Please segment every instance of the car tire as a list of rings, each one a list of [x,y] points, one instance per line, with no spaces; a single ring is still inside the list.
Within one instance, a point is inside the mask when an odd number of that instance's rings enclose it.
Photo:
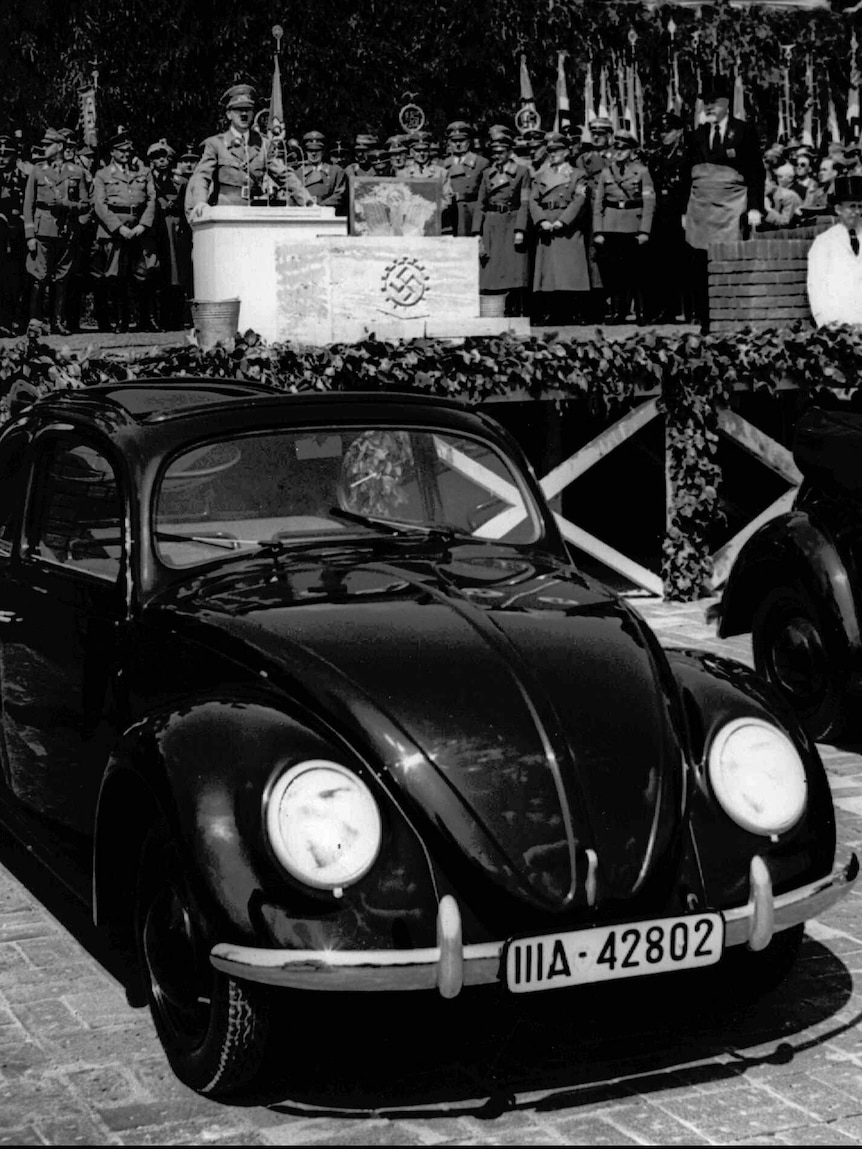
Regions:
[[[262,1070],[269,1039],[271,990],[233,978],[214,969],[209,962],[209,946],[198,925],[199,915],[187,879],[187,867],[165,826],[151,830],[143,847],[138,875],[135,911],[135,932],[142,977],[154,1024],[176,1077],[193,1089],[210,1097],[227,1098],[249,1093]]]
[[[756,669],[789,704],[814,741],[838,737],[848,724],[847,703],[843,669],[845,662],[838,642],[830,636],[821,611],[805,591],[791,587],[780,587],[769,592],[755,612],[752,627],[752,644]]]
[[[754,1002],[778,988],[788,977],[798,956],[804,934],[804,925],[800,924],[775,933],[769,945],[764,950],[752,951],[746,946],[736,946],[731,948],[717,968],[720,977],[733,1001]]]

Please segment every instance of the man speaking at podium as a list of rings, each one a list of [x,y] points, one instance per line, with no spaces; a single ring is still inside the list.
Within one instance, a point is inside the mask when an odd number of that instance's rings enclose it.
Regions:
[[[230,88],[223,97],[229,126],[226,132],[206,138],[202,156],[189,179],[185,199],[185,212],[191,223],[201,214],[202,205],[249,205],[263,196],[262,183],[267,172],[277,184],[286,187],[288,205],[307,205],[315,202],[292,170],[270,148],[268,142],[252,126],[255,101],[254,89],[250,85],[240,84]]]

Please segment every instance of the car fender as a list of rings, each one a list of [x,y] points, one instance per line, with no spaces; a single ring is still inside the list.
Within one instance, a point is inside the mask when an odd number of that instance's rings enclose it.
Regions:
[[[834,810],[827,776],[816,747],[787,704],[759,674],[745,664],[699,649],[670,649],[665,652],[679,689],[685,713],[693,778],[688,821],[710,903],[721,908],[747,901],[750,860],[757,854],[767,862],[776,893],[829,873],[835,857],[836,837]],[[807,780],[807,806],[797,825],[774,837],[754,833],[735,822],[720,806],[709,779],[708,750],[714,736],[725,723],[748,715],[774,724],[790,738],[802,760]]]
[[[394,922],[419,945],[428,944],[436,928],[437,891],[426,851],[382,779],[358,755],[279,710],[270,700],[209,698],[143,719],[128,729],[115,750],[103,780],[97,809],[94,857],[94,918],[115,937],[128,936],[140,848],[155,819],[166,823],[188,863],[190,885],[214,940],[266,945],[346,944],[377,947],[391,945]],[[373,792],[384,820],[384,841],[377,861],[364,879],[338,896],[327,890],[312,890],[287,873],[274,858],[265,836],[263,812],[267,789],[284,768],[313,758],[335,759],[353,768]]]
[[[851,578],[841,552],[828,528],[804,510],[794,510],[769,521],[755,533],[741,551],[731,571],[721,602],[718,633],[721,638],[750,631],[757,607],[769,591],[780,585],[800,585],[811,594],[824,612],[833,632],[843,635],[848,651],[856,655],[862,650],[859,615],[854,596]]]

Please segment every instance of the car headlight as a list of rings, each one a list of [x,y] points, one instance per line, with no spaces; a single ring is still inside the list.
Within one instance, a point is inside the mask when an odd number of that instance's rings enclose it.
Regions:
[[[807,782],[804,765],[793,743],[779,728],[764,720],[748,717],[733,720],[721,728],[711,744],[708,761],[709,775],[715,796],[728,815],[746,829],[759,834],[774,836],[792,827],[804,813],[807,797]]]
[[[377,857],[381,840],[381,820],[377,803],[365,783],[353,772],[333,761],[309,760],[287,769],[274,783],[265,810],[266,830],[275,855],[288,872],[309,886],[336,891],[359,880],[369,869]]]

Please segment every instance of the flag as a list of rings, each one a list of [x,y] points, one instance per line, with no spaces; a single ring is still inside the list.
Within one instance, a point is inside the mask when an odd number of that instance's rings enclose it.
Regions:
[[[828,103],[828,124],[829,136],[831,141],[837,143],[841,143],[841,134],[834,100],[830,92]]]
[[[79,90],[80,110],[80,116],[82,131],[82,138],[85,145],[95,149],[98,145],[96,97],[95,87],[91,87]]]
[[[646,135],[646,131],[644,107],[644,97],[642,83],[637,68],[634,66],[635,106],[635,113],[639,128],[639,134],[642,144]]]
[[[808,146],[814,147],[814,96],[813,65],[810,53],[806,65],[806,103],[803,121],[802,136],[802,142]]]
[[[638,123],[636,118],[634,118],[634,110],[637,106],[637,101],[634,97],[634,64],[627,64],[625,70],[625,117],[626,128],[637,136],[638,132]]]
[[[570,104],[565,73],[564,61],[567,54],[565,51],[558,51],[558,60],[556,90],[556,112],[553,131],[566,133],[570,130],[571,124]]]
[[[267,125],[269,134],[279,133],[284,126],[284,117],[278,53],[275,53],[271,95]]]
[[[602,65],[600,70],[599,89],[599,105],[598,114],[600,118],[609,118],[608,83],[606,67]]]
[[[591,57],[587,62],[584,84],[584,117],[581,135],[581,142],[587,144],[593,143],[590,129],[590,123],[595,117],[595,102],[592,63]]]
[[[737,119],[746,120],[745,103],[745,96],[740,62],[737,59],[733,93],[732,116]]]
[[[851,138],[855,138],[857,128],[860,117],[860,81],[862,81],[857,63],[857,40],[855,28],[852,33],[850,55],[850,86],[848,94],[846,117]]]
[[[527,67],[526,55],[521,52],[520,61],[520,100],[521,106],[531,106],[535,108],[534,96],[531,82]]]

